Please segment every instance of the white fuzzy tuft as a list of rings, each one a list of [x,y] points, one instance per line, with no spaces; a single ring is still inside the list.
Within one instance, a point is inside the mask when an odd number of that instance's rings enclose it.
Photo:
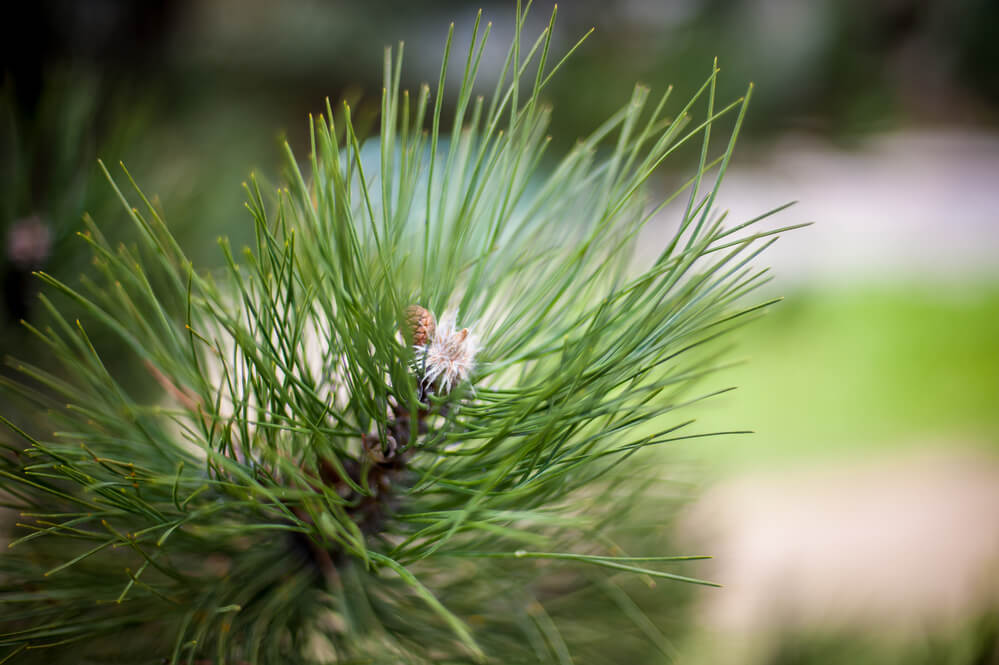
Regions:
[[[415,347],[417,365],[422,371],[422,384],[425,389],[435,385],[439,394],[447,394],[456,386],[467,379],[474,367],[474,358],[479,348],[477,338],[467,328],[457,329],[457,311],[451,310],[443,314],[427,344]]]

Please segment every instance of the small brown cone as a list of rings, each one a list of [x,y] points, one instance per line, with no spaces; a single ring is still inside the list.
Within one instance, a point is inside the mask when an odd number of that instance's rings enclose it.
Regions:
[[[436,328],[436,320],[433,314],[429,310],[417,305],[412,305],[406,308],[406,323],[411,341],[416,346],[424,346],[429,343],[435,332]]]

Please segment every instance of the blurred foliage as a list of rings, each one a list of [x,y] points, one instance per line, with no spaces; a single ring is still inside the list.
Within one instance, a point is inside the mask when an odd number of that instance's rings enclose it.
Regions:
[[[81,216],[86,210],[99,217],[110,214],[114,201],[99,181],[94,161],[98,152],[121,153],[123,145],[140,143],[148,109],[139,108],[97,111],[103,104],[99,83],[84,73],[65,71],[52,74],[46,89],[29,115],[18,108],[14,83],[8,80],[0,98],[0,111],[3,121],[0,131],[0,230],[3,234],[5,250],[0,258],[4,276],[3,318],[12,324],[29,315],[34,290],[29,283],[30,271],[52,266],[64,274],[80,270],[83,261],[73,235],[81,228]],[[13,237],[17,227],[33,217],[48,236],[39,239],[33,257],[15,257]]]
[[[242,135],[253,123],[233,122],[221,107],[167,122],[164,117],[165,100],[156,89],[104,78],[85,68],[55,67],[45,73],[39,90],[33,92],[7,77],[0,92],[0,357],[0,380],[10,375],[10,356],[48,367],[51,352],[21,324],[23,319],[44,330],[52,321],[37,301],[40,282],[33,273],[44,270],[69,284],[78,284],[83,274],[92,273],[91,259],[77,235],[84,230],[84,216],[92,217],[113,245],[134,243],[137,237],[116,196],[97,166],[99,156],[109,162],[126,161],[149,181],[152,199],[189,255],[209,266],[221,264],[215,237],[224,233],[244,244],[252,232],[251,216],[241,206],[243,194],[240,182],[245,177],[249,154],[260,154],[269,137],[251,138]],[[98,329],[92,341],[107,357],[108,367],[128,385],[153,387],[146,370],[113,351],[116,344]],[[81,314],[73,302],[61,303],[71,318]],[[271,140],[275,153],[279,142]]]
[[[994,38],[997,24],[997,4],[986,0],[962,0],[950,3],[907,1],[844,2],[826,1],[802,3],[791,0],[704,0],[677,3],[627,2],[601,12],[592,44],[572,66],[553,95],[556,101],[584,90],[583,103],[574,104],[568,122],[576,129],[588,123],[590,114],[605,111],[624,85],[617,73],[624,68],[639,71],[643,81],[653,85],[675,83],[681,92],[697,83],[689,65],[717,55],[722,66],[734,80],[755,80],[760,90],[746,131],[764,140],[773,133],[799,128],[842,140],[853,140],[867,133],[915,122],[996,121],[997,86],[994,65],[999,59],[999,42]],[[591,20],[592,12],[573,12],[578,20]]]
[[[843,663],[854,665],[999,665],[999,618],[994,614],[987,614],[970,622],[954,636],[944,637],[936,636],[929,628],[924,635],[900,642],[884,635],[879,637],[832,630],[785,638],[764,665],[839,665]]]
[[[989,0],[957,0],[948,3],[902,0],[796,2],[792,0],[682,0],[677,2],[580,0],[565,8],[563,23],[552,39],[561,47],[593,25],[595,35],[546,94],[563,118],[554,132],[556,142],[570,143],[615,110],[613,101],[630,92],[621,71],[631,71],[652,88],[676,83],[680,95],[692,94],[704,74],[698,64],[718,57],[730,81],[755,80],[759,90],[747,130],[764,138],[772,132],[800,128],[844,139],[910,122],[996,122],[999,91],[994,65],[999,59],[999,8]],[[250,108],[267,129],[320,108],[322,98],[356,90],[377,99],[382,65],[376,47],[406,40],[411,57],[402,82],[410,87],[433,77],[439,64],[436,49],[454,18],[458,45],[467,38],[476,9],[482,6],[498,27],[509,23],[514,3],[494,0],[473,4],[457,1],[354,3],[299,0],[277,4],[261,0],[200,0],[136,3],[120,0],[80,3],[46,0],[18,5],[0,40],[5,69],[31,94],[51,64],[75,63],[115,77],[161,88],[171,100],[166,112],[221,104],[232,119]],[[498,54],[486,52],[485,77],[498,75]],[[731,97],[740,93],[724,82],[718,94]],[[543,14],[551,5],[536,3]]]

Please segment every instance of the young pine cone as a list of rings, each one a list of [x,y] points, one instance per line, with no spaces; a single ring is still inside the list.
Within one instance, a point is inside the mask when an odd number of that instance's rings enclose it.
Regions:
[[[414,347],[423,347],[427,345],[433,337],[436,331],[436,320],[433,314],[428,310],[418,305],[412,305],[406,308],[406,318],[407,330]]]

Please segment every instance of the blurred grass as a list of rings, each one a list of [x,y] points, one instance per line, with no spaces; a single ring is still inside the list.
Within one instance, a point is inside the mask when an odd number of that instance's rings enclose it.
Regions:
[[[910,447],[930,445],[984,445],[999,449],[999,285],[943,289],[890,287],[869,285],[793,291],[765,317],[740,332],[739,354],[750,361],[718,377],[727,385],[736,385],[740,389],[699,407],[702,424],[724,429],[745,426],[757,432],[750,436],[701,439],[692,453],[720,471],[848,456],[852,458]]]

